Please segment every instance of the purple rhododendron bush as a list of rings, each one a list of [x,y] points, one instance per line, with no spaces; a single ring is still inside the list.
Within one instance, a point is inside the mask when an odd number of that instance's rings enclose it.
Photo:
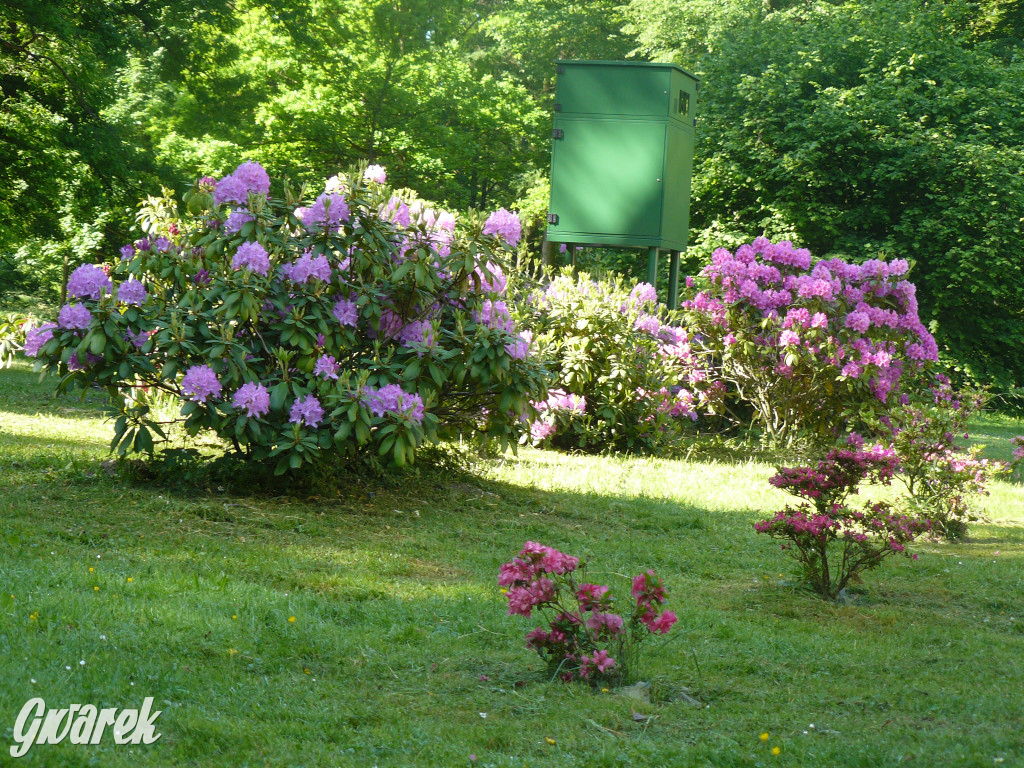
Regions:
[[[823,442],[837,439],[849,425],[857,429],[913,393],[938,357],[937,345],[918,317],[915,286],[905,278],[910,264],[902,259],[886,262],[874,259],[858,265],[835,258],[813,262],[808,250],[761,238],[732,252],[716,249],[710,263],[698,277],[686,280],[695,295],[683,303],[686,328],[700,340],[700,349],[711,358],[706,364],[728,388],[728,397],[752,409],[754,423],[774,445],[791,445],[808,438]]]
[[[150,451],[167,432],[152,408],[159,396],[175,405],[171,421],[183,424],[189,434],[213,431],[238,453],[256,461],[271,461],[279,474],[324,457],[380,457],[401,466],[412,461],[419,447],[454,435],[485,436],[501,447],[516,443],[528,428],[533,403],[546,397],[546,374],[513,324],[504,302],[503,256],[520,238],[519,220],[503,209],[485,219],[472,213],[458,217],[388,188],[384,169],[374,165],[361,174],[334,177],[314,195],[284,187],[284,199],[270,197],[270,179],[260,165],[248,161],[220,180],[204,177],[184,198],[184,209],[170,199],[151,199],[139,215],[146,237],[125,247],[111,263],[77,267],[67,284],[69,300],[56,321],[29,330],[24,348],[41,369],[60,371],[63,386],[105,386],[118,413],[115,441],[121,451]]]
[[[547,285],[530,291],[518,304],[519,315],[532,334],[532,344],[553,370],[555,383],[546,400],[534,403],[541,415],[530,426],[534,444],[591,451],[618,450],[669,453],[694,432],[693,425],[700,415],[714,414],[725,386],[713,380],[691,349],[691,334],[673,321],[663,305],[658,304],[656,290],[646,282],[627,289],[620,281],[594,280],[584,272],[575,277],[568,271],[555,276]]]

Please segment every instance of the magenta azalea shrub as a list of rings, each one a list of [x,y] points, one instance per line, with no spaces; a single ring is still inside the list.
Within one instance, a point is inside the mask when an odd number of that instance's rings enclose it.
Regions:
[[[715,370],[717,380],[728,386],[730,396],[752,408],[754,422],[772,442],[786,444],[810,435],[830,441],[836,437],[837,425],[861,421],[900,399],[904,378],[937,360],[937,345],[918,317],[914,285],[905,278],[910,264],[901,259],[888,262],[873,260],[856,265],[837,259],[814,261],[807,250],[760,238],[731,252],[719,248],[699,276],[686,281],[696,293],[683,304],[687,328],[700,343],[694,347],[712,359],[705,365]]]
[[[651,285],[642,282],[630,289],[610,280],[593,280],[586,273],[574,276],[568,270],[522,298],[516,309],[531,334],[530,347],[553,369],[555,382],[546,400],[534,403],[541,416],[530,425],[534,443],[587,451],[617,450],[664,452],[678,445],[700,415],[715,412],[724,386],[708,379],[708,374],[692,351],[692,337],[685,329],[673,324]]]
[[[805,580],[821,596],[834,600],[862,572],[875,567],[887,556],[901,554],[916,558],[907,552],[907,545],[932,527],[927,518],[898,513],[885,503],[866,504],[859,508],[848,505],[849,496],[857,494],[859,484],[867,481],[890,483],[897,470],[897,457],[892,449],[861,449],[854,444],[850,449],[833,449],[815,465],[781,468],[768,482],[802,500],[797,507],[788,506],[770,518],[756,522],[755,530],[786,542],[781,546],[801,564]]]
[[[544,616],[544,624],[527,633],[526,644],[546,662],[553,676],[566,681],[581,679],[594,683],[625,679],[636,663],[641,643],[652,635],[664,635],[678,621],[675,612],[662,609],[667,600],[663,582],[651,569],[632,579],[631,600],[627,615],[619,614],[610,587],[587,582],[584,575],[586,564],[553,548],[528,541],[517,557],[501,566],[498,581],[506,593],[509,614],[532,618],[534,610]]]
[[[121,249],[119,259],[75,268],[67,285],[69,299],[56,321],[29,330],[24,349],[43,368],[62,373],[62,386],[105,386],[119,412],[115,442],[122,451],[150,451],[166,430],[150,407],[157,392],[176,405],[172,419],[193,434],[210,430],[246,458],[273,462],[278,474],[326,456],[379,457],[398,465],[410,463],[420,445],[454,435],[485,436],[501,446],[514,444],[528,431],[534,402],[546,398],[546,374],[507,315],[502,260],[519,235],[515,215],[503,210],[486,219],[474,214],[456,216],[385,187],[386,173],[377,165],[351,177],[336,176],[312,196],[284,187],[284,199],[269,197],[271,182],[263,168],[250,161],[220,180],[204,177],[185,197],[184,211],[169,199],[150,199],[140,216],[145,236]]]

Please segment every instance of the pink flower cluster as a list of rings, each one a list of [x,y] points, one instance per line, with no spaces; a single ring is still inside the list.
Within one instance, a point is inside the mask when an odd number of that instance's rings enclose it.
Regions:
[[[505,240],[509,246],[514,248],[520,240],[521,234],[521,222],[517,215],[501,207],[489,216],[485,223],[482,233],[486,235],[496,235]]]
[[[549,391],[549,396],[545,402],[535,404],[536,409],[542,412],[546,410],[557,411],[564,411],[569,413],[584,414],[587,406],[585,396],[568,393],[560,389],[553,389]]]

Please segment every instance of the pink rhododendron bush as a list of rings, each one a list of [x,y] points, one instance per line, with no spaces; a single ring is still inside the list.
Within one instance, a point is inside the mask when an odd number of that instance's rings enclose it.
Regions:
[[[63,386],[105,386],[118,412],[115,442],[122,451],[150,451],[167,430],[151,409],[156,393],[175,404],[171,422],[181,422],[190,435],[209,430],[252,461],[272,461],[278,474],[325,456],[375,456],[401,466],[412,461],[419,446],[456,434],[485,436],[502,446],[515,443],[528,428],[533,403],[546,397],[546,375],[511,321],[504,300],[503,255],[519,240],[519,219],[503,209],[486,219],[470,214],[458,218],[386,187],[385,171],[377,165],[351,177],[337,176],[309,195],[284,186],[284,199],[270,197],[270,178],[257,163],[245,163],[223,179],[204,178],[185,196],[183,209],[170,199],[151,199],[139,216],[145,235],[109,263],[80,265],[68,280],[68,301],[56,320],[28,331],[24,350],[43,368],[61,372]]]
[[[535,403],[540,415],[530,426],[534,443],[567,449],[666,452],[680,445],[700,415],[715,413],[724,385],[708,379],[708,373],[691,350],[691,337],[687,330],[671,322],[653,287],[643,282],[629,289],[612,280],[593,280],[585,272],[575,277],[567,271],[555,276],[545,287],[533,290],[517,307],[523,322],[532,334],[532,346],[554,371],[555,383],[546,400]]]
[[[535,542],[527,542],[517,557],[501,566],[498,582],[506,593],[509,614],[532,618],[534,610],[543,616],[543,623],[526,635],[527,647],[536,651],[547,664],[551,675],[565,681],[586,680],[592,684],[626,679],[636,669],[641,644],[653,635],[665,635],[678,620],[674,612],[662,609],[668,598],[661,580],[652,569],[633,577],[631,589],[632,602],[621,613],[608,586],[588,582],[585,577],[586,563],[575,557]]]
[[[836,258],[814,262],[809,251],[760,238],[731,252],[719,248],[699,276],[687,280],[695,295],[684,303],[686,329],[699,340],[699,349],[711,359],[706,364],[728,388],[730,399],[752,409],[753,421],[771,443],[787,445],[807,437],[833,441],[848,424],[857,427],[914,391],[917,380],[937,358],[937,345],[918,317],[915,286],[905,278],[910,265],[903,259],[852,264]]]
[[[863,449],[854,445],[848,449],[835,449],[814,465],[781,468],[768,482],[798,498],[802,501],[797,507],[788,506],[773,516],[755,524],[755,530],[786,542],[781,546],[802,565],[804,579],[822,597],[834,599],[861,573],[878,566],[885,557],[898,554],[916,558],[907,551],[907,546],[916,538],[931,529],[931,523],[926,517],[903,514],[882,502],[855,507],[847,502],[865,480],[889,484],[896,471],[897,460],[893,449]]]

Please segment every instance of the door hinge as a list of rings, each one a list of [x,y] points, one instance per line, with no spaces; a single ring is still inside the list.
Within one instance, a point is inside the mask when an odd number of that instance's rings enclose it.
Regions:
[[[554,213],[548,213],[547,216],[547,221],[549,224],[556,225],[559,223],[559,216]]]
[[[564,139],[564,130],[559,128],[555,128],[552,133],[553,139],[559,140]]]

